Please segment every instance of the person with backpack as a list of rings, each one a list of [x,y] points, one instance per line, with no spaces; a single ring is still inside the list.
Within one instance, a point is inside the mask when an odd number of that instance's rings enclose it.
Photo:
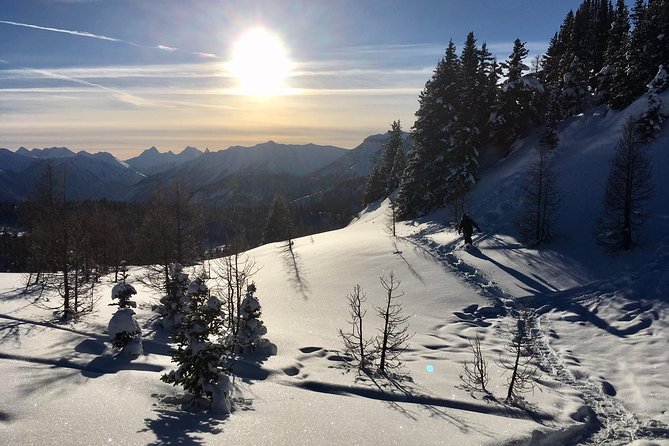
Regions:
[[[474,227],[479,233],[482,232],[479,227],[467,213],[463,213],[461,220],[458,226],[458,234],[463,234],[464,238],[465,244],[466,245],[472,246],[472,238]]]

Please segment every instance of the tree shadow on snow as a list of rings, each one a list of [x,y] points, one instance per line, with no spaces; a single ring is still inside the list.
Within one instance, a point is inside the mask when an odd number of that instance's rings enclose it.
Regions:
[[[181,445],[185,446],[211,444],[211,438],[207,439],[205,435],[215,435],[223,433],[221,426],[227,417],[217,418],[206,412],[200,411],[186,411],[183,407],[186,399],[172,396],[152,395],[160,399],[160,407],[153,410],[158,417],[145,419],[146,428],[138,432],[153,432],[157,438],[154,442],[149,443],[150,446],[168,445]]]
[[[80,371],[83,376],[91,378],[96,378],[106,374],[112,374],[122,370],[130,370],[154,372],[159,372],[164,369],[162,366],[150,364],[138,363],[134,363],[128,360],[111,356],[100,356],[95,358],[87,364],[82,364],[74,361],[68,358],[62,358],[56,359],[33,356],[12,354],[0,352],[0,359],[6,359],[50,366],[54,368],[70,369]]]
[[[619,337],[625,337],[633,335],[651,326],[654,320],[659,318],[658,313],[653,310],[652,304],[633,303],[627,305],[637,305],[636,311],[628,311],[616,320],[625,324],[633,321],[637,321],[620,329],[598,315],[596,306],[592,309],[575,299],[585,296],[590,296],[593,291],[593,284],[582,287],[576,287],[570,290],[537,296],[527,301],[527,305],[535,307],[540,315],[553,310],[570,313],[562,318],[564,321],[583,324],[590,323],[596,327],[603,330],[612,335]]]
[[[531,295],[539,295],[553,293],[558,290],[554,288],[551,288],[519,271],[502,264],[486,255],[477,248],[473,247],[466,250],[472,256],[491,263],[501,270],[514,278],[521,283],[520,288],[526,291]]]
[[[73,334],[101,340],[106,340],[107,336],[92,332],[88,332],[72,328],[73,324],[69,322],[62,321],[61,319],[47,320],[35,320],[17,317],[6,314],[0,314],[0,319],[3,319],[13,321],[14,325],[24,325],[31,328],[33,330],[39,327],[43,329],[53,329],[68,332]],[[2,325],[0,325],[0,329],[2,329]]]
[[[412,393],[411,391],[397,392],[390,392],[382,388],[374,388],[304,380],[291,383],[293,386],[317,392],[336,395],[355,396],[379,400],[387,402],[416,404],[425,407],[452,409],[508,418],[523,419],[529,419],[542,422],[554,420],[550,415],[542,413],[534,413],[530,418],[526,410],[508,406],[496,406],[475,402],[468,402]]]
[[[295,250],[294,245],[281,246],[282,251],[283,265],[287,273],[289,282],[293,288],[302,295],[305,300],[309,298],[311,294],[311,288],[308,282],[304,276],[304,267],[299,255]]]
[[[392,237],[393,241],[392,239],[394,249],[393,253],[399,256],[403,260],[407,267],[410,273],[424,285],[425,285],[425,281],[420,274],[408,261],[403,255],[397,244],[397,240],[402,240],[407,241],[406,238],[400,237]]]

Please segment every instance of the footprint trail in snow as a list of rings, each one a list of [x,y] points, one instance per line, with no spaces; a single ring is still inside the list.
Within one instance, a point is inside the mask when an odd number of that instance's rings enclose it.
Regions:
[[[576,378],[560,354],[551,347],[549,338],[558,334],[551,330],[548,336],[541,325],[548,319],[534,312],[535,328],[533,332],[538,350],[542,369],[560,382],[571,387],[579,392],[586,406],[575,415],[575,419],[583,423],[579,432],[574,432],[570,439],[584,445],[598,445],[621,446],[636,440],[669,439],[669,426],[655,420],[642,421],[625,407],[620,400],[614,397],[615,391],[611,385],[603,386],[586,378]],[[482,296],[490,300],[492,315],[487,317],[505,316],[506,312],[520,307],[515,298],[489,279],[480,271],[457,256],[453,245],[441,245],[420,233],[403,239],[425,251],[480,292]],[[469,308],[455,314],[460,321],[485,326],[486,315],[481,316],[477,308]]]

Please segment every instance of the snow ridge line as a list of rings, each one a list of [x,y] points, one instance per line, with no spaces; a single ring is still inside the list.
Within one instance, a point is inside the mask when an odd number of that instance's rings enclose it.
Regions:
[[[535,327],[532,334],[537,346],[541,367],[558,381],[579,391],[585,404],[595,416],[582,416],[586,429],[579,437],[571,439],[584,445],[624,446],[637,439],[669,439],[669,427],[653,419],[643,423],[617,399],[605,394],[600,386],[587,379],[577,379],[572,371],[567,367],[563,358],[552,347],[548,338],[541,325],[541,317],[534,311],[532,315]],[[478,270],[465,262],[454,254],[454,244],[442,245],[429,239],[422,231],[414,235],[401,238],[425,251],[464,279],[465,282],[480,290],[482,296],[510,311],[519,309],[520,305],[516,301],[515,297],[504,290]]]

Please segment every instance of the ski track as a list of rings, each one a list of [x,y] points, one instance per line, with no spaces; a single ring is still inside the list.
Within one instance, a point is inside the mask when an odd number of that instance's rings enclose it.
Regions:
[[[558,382],[571,387],[579,392],[587,408],[583,413],[579,413],[579,420],[585,423],[586,430],[572,437],[573,444],[619,446],[626,445],[635,440],[669,439],[669,426],[656,420],[642,421],[625,407],[621,401],[604,393],[599,385],[586,378],[576,378],[563,359],[552,347],[546,332],[542,327],[542,321],[548,322],[547,318],[539,315],[534,310],[533,317],[535,323],[532,335],[535,338],[542,370],[554,377]],[[521,308],[515,298],[489,279],[480,271],[454,254],[455,244],[441,245],[427,237],[425,230],[413,235],[402,239],[425,251],[480,292],[482,296],[490,300],[493,305],[502,306],[508,311]],[[434,228],[430,228],[430,233],[434,232]]]

